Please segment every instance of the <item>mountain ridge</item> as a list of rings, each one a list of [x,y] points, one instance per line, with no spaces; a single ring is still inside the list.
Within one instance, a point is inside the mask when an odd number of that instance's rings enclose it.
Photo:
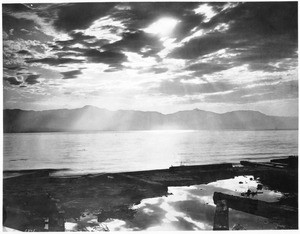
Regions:
[[[87,131],[98,130],[107,131],[130,130],[149,130],[172,129],[199,130],[274,130],[298,129],[298,117],[284,117],[267,115],[258,111],[244,110],[232,111],[221,114],[209,111],[199,110],[199,109],[180,111],[169,114],[163,114],[159,112],[151,111],[123,110],[112,111],[89,105],[83,107],[72,109],[58,109],[39,111],[15,109],[3,109],[3,127],[4,133],[32,132],[75,131]]]

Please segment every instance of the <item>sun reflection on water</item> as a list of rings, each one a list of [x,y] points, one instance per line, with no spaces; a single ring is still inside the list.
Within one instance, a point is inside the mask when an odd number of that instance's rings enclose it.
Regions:
[[[245,176],[237,176],[231,179],[221,180],[206,184],[178,187],[168,187],[168,196],[144,199],[138,204],[131,207],[136,213],[134,219],[126,222],[114,221],[110,220],[110,223],[106,223],[110,230],[135,230],[158,231],[168,231],[199,230],[213,230],[213,220],[215,209],[215,205],[213,199],[214,192],[221,192],[237,196],[241,196],[241,194],[249,189],[255,192],[260,184],[259,178],[255,178],[249,174]],[[249,230],[264,229],[275,229],[277,224],[269,219],[257,216],[239,211],[230,209],[229,222],[231,230],[234,225],[239,224]],[[271,202],[278,201],[283,195],[282,193],[270,190],[263,185],[258,194],[251,198]]]

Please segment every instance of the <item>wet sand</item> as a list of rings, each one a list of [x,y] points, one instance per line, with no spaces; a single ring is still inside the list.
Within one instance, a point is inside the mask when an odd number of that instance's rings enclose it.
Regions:
[[[82,176],[66,177],[54,177],[56,170],[48,170],[16,171],[4,172],[3,191],[3,201],[5,216],[4,226],[23,231],[57,231],[74,230],[81,231],[104,230],[213,230],[216,203],[213,198],[216,192],[234,196],[238,201],[228,202],[229,210],[229,229],[298,229],[298,157],[291,157],[269,164],[261,165],[242,162],[243,165],[221,164],[211,165],[172,167],[165,170],[157,170],[122,173],[92,174]],[[238,204],[241,199],[259,201],[254,210]],[[267,206],[270,211],[259,213],[261,205],[264,210]],[[284,216],[286,210],[290,210],[290,216]],[[271,212],[274,206],[277,212]]]

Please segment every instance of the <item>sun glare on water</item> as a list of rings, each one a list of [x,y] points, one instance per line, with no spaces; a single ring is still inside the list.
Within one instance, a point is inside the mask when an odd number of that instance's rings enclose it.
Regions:
[[[148,33],[157,34],[161,36],[166,36],[170,34],[178,23],[180,21],[173,18],[169,18],[165,17],[158,20],[145,29],[143,30]]]

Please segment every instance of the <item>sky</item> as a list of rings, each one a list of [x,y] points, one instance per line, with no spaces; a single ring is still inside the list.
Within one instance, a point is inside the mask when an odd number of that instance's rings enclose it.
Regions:
[[[200,109],[220,113],[236,110],[257,110],[269,115],[298,116],[298,13],[297,2],[223,2],[219,3],[207,2],[117,2],[69,3],[49,4],[2,4],[3,25],[3,107],[11,109],[39,110],[69,108],[79,108],[85,105],[91,105],[112,110],[126,109],[170,113],[182,110]]]

